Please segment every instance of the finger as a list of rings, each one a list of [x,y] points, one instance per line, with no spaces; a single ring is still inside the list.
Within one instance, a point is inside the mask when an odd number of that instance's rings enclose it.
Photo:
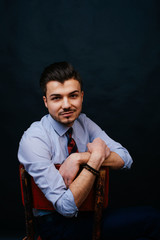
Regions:
[[[87,146],[89,153],[90,151],[90,147],[91,143],[88,143]]]
[[[64,181],[67,188],[69,188],[68,180],[66,180]]]
[[[110,154],[110,148],[107,147],[106,150],[106,156],[107,158]]]
[[[66,184],[66,186],[68,189],[71,183],[71,180],[69,179],[67,179]]]
[[[88,143],[87,146],[88,148],[90,145],[90,143]]]

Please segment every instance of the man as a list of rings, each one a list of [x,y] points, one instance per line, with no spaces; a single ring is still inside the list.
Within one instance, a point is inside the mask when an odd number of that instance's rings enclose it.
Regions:
[[[99,170],[102,165],[107,166],[113,169],[130,168],[132,163],[132,158],[126,149],[120,144],[114,141],[91,120],[86,115],[81,113],[84,94],[80,75],[74,70],[73,66],[65,62],[59,62],[48,66],[41,75],[40,84],[43,91],[43,97],[44,103],[49,113],[38,122],[33,123],[30,127],[24,134],[21,140],[18,154],[19,160],[25,167],[25,168],[34,179],[35,182],[55,208],[56,212],[33,209],[37,221],[40,234],[43,239],[91,239],[92,230],[93,212],[83,212],[77,211],[85,200],[93,185]],[[153,209],[141,209],[136,210],[131,208],[126,211],[111,212],[108,210],[104,211],[102,225],[102,239],[136,239],[137,236],[141,237],[155,235],[160,233],[156,233],[158,226],[157,216]],[[74,141],[74,149],[73,153],[69,153],[68,146],[68,141]],[[61,163],[59,170],[54,166]],[[156,228],[152,226],[153,222],[151,219],[154,220]],[[79,173],[80,167],[83,168]],[[152,239],[160,239],[156,237]]]

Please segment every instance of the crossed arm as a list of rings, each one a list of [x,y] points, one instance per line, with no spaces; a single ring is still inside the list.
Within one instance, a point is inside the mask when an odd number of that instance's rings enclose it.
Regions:
[[[71,191],[74,197],[75,203],[77,207],[80,207],[83,202],[87,196],[91,189],[95,180],[95,176],[92,173],[85,169],[84,168],[76,178],[76,176],[79,170],[80,166],[81,165],[86,163],[97,170],[99,170],[102,165],[110,167],[114,169],[118,169],[124,166],[124,162],[122,159],[118,154],[114,152],[110,152],[110,150],[102,139],[98,138],[96,138],[92,143],[88,143],[87,148],[88,146],[88,152],[80,153],[75,153],[71,154],[61,166],[59,170],[59,171],[63,178],[66,185]]]

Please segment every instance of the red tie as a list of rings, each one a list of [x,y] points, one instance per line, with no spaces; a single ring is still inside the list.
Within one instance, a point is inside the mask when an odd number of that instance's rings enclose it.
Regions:
[[[72,133],[73,129],[71,128],[70,127],[66,134],[68,138],[68,151],[69,155],[73,153],[78,152],[78,149],[76,143],[72,137]]]

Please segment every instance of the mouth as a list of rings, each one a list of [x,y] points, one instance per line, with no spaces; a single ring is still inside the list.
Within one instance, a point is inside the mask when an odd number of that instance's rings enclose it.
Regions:
[[[59,114],[64,117],[68,117],[73,116],[71,115],[75,112],[73,111],[65,111],[67,112],[63,112]]]

